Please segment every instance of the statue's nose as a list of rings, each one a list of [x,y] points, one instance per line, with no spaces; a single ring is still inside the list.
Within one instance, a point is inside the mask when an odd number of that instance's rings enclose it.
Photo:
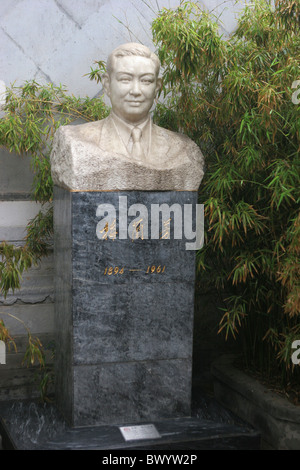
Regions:
[[[141,90],[139,81],[138,80],[134,80],[133,79],[131,88],[130,92],[131,94],[136,96],[141,94]]]

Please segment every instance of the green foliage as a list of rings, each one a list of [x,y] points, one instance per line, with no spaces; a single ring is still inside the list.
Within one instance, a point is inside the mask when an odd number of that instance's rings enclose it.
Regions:
[[[34,175],[34,183],[32,191],[34,200],[43,203],[52,199],[52,185],[49,156],[51,151],[52,141],[55,132],[59,126],[68,124],[78,119],[89,121],[101,119],[107,115],[108,111],[102,99],[92,99],[88,97],[84,99],[68,95],[66,91],[62,86],[56,87],[52,84],[40,85],[33,80],[20,87],[13,86],[7,90],[6,102],[3,108],[5,114],[0,123],[0,145],[4,146],[12,152],[22,155],[29,154]]]
[[[36,337],[32,337],[32,336],[29,332],[28,337],[28,342],[27,346],[23,360],[23,364],[27,364],[27,366],[33,365],[37,360],[40,365],[40,367],[44,367],[45,365],[45,357],[43,349],[43,347],[40,340]]]
[[[17,349],[16,344],[14,340],[10,334],[4,323],[2,319],[0,321],[0,340],[7,344],[9,349],[12,344],[14,348],[17,353]]]
[[[87,74],[90,80],[95,80],[97,84],[98,83],[101,83],[101,78],[102,74],[106,72],[106,63],[102,61],[95,61],[96,66],[97,67],[93,69],[91,66],[91,70],[89,74]]]
[[[51,240],[53,225],[53,216],[51,203],[53,194],[53,185],[51,177],[50,160],[50,154],[54,135],[59,126],[65,125],[77,120],[91,121],[101,119],[108,114],[108,109],[101,98],[93,99],[87,97],[83,99],[68,95],[66,91],[62,86],[56,87],[52,84],[40,85],[36,81],[25,82],[23,87],[13,87],[7,90],[6,102],[3,107],[4,115],[0,122],[0,145],[22,156],[26,155],[30,157],[31,165],[34,175],[34,181],[32,191],[32,198],[42,204],[42,209],[34,219],[28,224],[24,246],[16,247],[5,242],[0,243],[0,287],[5,297],[9,290],[19,288],[23,271],[39,261],[42,256],[46,255],[51,247]]]
[[[53,220],[53,209],[51,204],[53,195],[53,185],[51,177],[50,160],[50,154],[54,135],[59,126],[65,125],[77,120],[90,121],[101,119],[107,116],[109,110],[101,98],[78,98],[69,95],[62,86],[56,87],[52,84],[41,85],[34,81],[30,81],[19,87],[13,86],[7,89],[6,101],[2,109],[5,115],[0,121],[0,145],[21,156],[30,158],[31,166],[34,176],[32,191],[32,199],[42,204],[42,208],[35,218],[28,223],[27,234],[21,246],[15,246],[4,241],[0,245],[0,291],[5,298],[9,291],[21,288],[22,274],[33,265],[39,262],[42,257],[47,255],[52,248]],[[24,358],[24,364],[33,365],[37,361],[44,372],[44,377],[40,384],[41,394],[45,395],[51,374],[45,367],[43,347],[39,339],[32,336],[24,323],[28,336],[28,343]],[[0,320],[0,337],[8,344],[15,344],[2,320]]]
[[[236,31],[227,40],[220,35],[217,18],[201,9],[198,3],[184,2],[175,10],[163,9],[152,25],[153,35],[163,67],[163,89],[164,103],[157,107],[155,117],[157,123],[172,130],[183,131],[200,145],[206,160],[206,173],[200,189],[199,201],[205,205],[206,222],[205,247],[197,254],[199,277],[202,284],[206,282],[218,289],[224,300],[224,309],[219,328],[220,332],[240,338],[247,364],[270,374],[279,370],[285,383],[299,373],[291,362],[291,344],[300,337],[299,280],[299,233],[300,227],[299,204],[299,157],[300,107],[292,102],[292,83],[300,77],[299,47],[300,43],[300,1],[277,1],[274,8],[266,0],[257,0],[246,6],[240,17]]]
[[[7,312],[0,312],[2,315],[6,315],[21,323],[27,332],[28,337],[28,341],[27,346],[23,360],[23,364],[27,364],[27,366],[34,365],[37,360],[40,365],[40,367],[44,367],[45,363],[45,356],[42,345],[39,338],[33,336],[28,328],[24,322],[17,317]],[[14,340],[9,333],[7,328],[5,326],[3,320],[0,320],[0,339],[4,341],[8,346],[13,345],[16,352],[17,352],[16,344]]]

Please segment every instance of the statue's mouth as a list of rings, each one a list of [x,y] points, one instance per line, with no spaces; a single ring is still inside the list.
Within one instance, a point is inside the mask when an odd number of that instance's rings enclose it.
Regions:
[[[129,103],[131,105],[139,105],[143,103],[143,101],[136,101],[128,100],[127,103]]]

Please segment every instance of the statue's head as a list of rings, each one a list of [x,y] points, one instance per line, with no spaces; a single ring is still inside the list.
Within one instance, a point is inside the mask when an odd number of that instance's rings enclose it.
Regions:
[[[113,51],[108,58],[107,65],[107,71],[102,77],[102,83],[105,90],[110,99],[113,111],[121,118],[130,123],[137,124],[146,119],[153,104],[155,98],[161,85],[161,80],[158,76],[160,67],[160,62],[158,58],[150,49],[143,45],[136,43],[129,43],[120,46]]]

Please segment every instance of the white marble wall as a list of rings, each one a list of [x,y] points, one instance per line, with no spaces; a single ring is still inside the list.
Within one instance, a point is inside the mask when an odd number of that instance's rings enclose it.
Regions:
[[[26,80],[34,79],[40,83],[52,81],[55,85],[63,84],[76,96],[97,96],[101,91],[101,87],[84,75],[88,73],[95,60],[106,60],[108,53],[119,44],[130,41],[140,41],[155,50],[151,37],[151,23],[160,8],[178,7],[180,0],[0,0],[0,104],[6,87],[13,83],[20,85]],[[0,239],[20,243],[24,235],[26,225],[39,209],[39,205],[29,200],[29,196],[32,178],[28,157],[21,157],[11,154],[5,149],[0,149]],[[230,34],[236,26],[236,14],[242,7],[245,1],[226,0],[202,0],[197,2],[220,16],[220,26],[225,35]],[[44,286],[51,288],[51,263],[47,262],[45,269],[47,274],[43,278]],[[36,273],[27,275],[26,287],[32,285],[37,281]],[[18,295],[13,297],[14,302],[24,302],[24,288]],[[41,327],[43,331],[52,328],[51,320],[47,328],[41,319]]]
[[[100,88],[83,75],[88,73],[94,60],[105,60],[109,52],[120,43],[137,40],[153,48],[151,34],[151,22],[160,7],[177,7],[181,0],[0,0],[0,79],[7,84],[14,82],[20,84],[25,80],[34,78],[38,81],[51,81],[56,84],[63,83],[73,94],[94,96]],[[235,12],[241,7],[233,0],[202,0],[197,3],[210,10],[214,10],[219,16],[225,33],[230,33],[235,27]]]

